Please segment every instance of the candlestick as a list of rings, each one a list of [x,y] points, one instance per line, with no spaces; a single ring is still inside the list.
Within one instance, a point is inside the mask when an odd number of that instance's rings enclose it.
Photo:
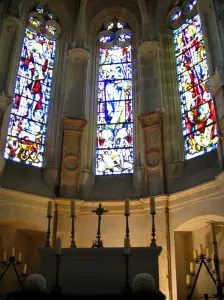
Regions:
[[[22,273],[24,276],[27,272],[27,264],[24,264],[23,267],[23,271]]]
[[[22,252],[20,252],[19,251],[18,256],[17,262],[21,262],[22,258]]]
[[[71,243],[70,248],[77,248],[75,240],[75,220],[76,216],[75,215],[75,211],[73,211],[74,214],[73,215],[71,214],[72,223],[71,236]]]
[[[195,262],[199,261],[198,260],[198,251],[197,250],[193,250],[193,257]]]
[[[125,201],[125,215],[129,215],[130,213],[130,200],[128,199],[123,200]]]
[[[74,216],[76,216],[76,204],[74,200],[71,200],[70,205],[70,211],[71,217]]]
[[[201,243],[198,248],[198,255],[201,256],[203,255],[203,248]]]
[[[125,237],[124,240],[124,254],[130,254],[130,238]]]
[[[192,275],[188,274],[186,276],[186,286],[189,287],[191,286],[191,276]]]
[[[56,254],[59,254],[60,255],[62,251],[61,244],[62,246],[62,243],[61,238],[57,238],[56,243]]]
[[[190,262],[190,271],[191,275],[194,275],[195,273],[195,263],[194,262]]]
[[[52,201],[48,201],[48,206],[47,217],[52,217],[53,201],[52,203]]]
[[[15,247],[12,247],[12,257],[15,257]]]
[[[155,202],[155,198],[154,197],[150,197],[150,212],[151,214],[155,214],[156,213]]]
[[[96,210],[92,210],[93,213],[97,213],[96,214],[98,217],[98,227],[97,232],[96,239],[93,243],[92,248],[103,248],[103,241],[101,239],[101,216],[105,213],[109,212],[109,211],[104,209],[103,207],[102,209],[102,204],[100,203],[98,208]]]
[[[48,221],[48,226],[46,235],[46,239],[45,246],[46,248],[50,248],[51,246],[50,238],[51,234],[51,223],[52,213],[50,214],[51,211],[49,210],[47,215]],[[51,202],[50,200],[48,203]]]
[[[3,253],[3,262],[6,262],[7,258],[7,252],[5,250]]]
[[[61,288],[59,282],[59,271],[61,259],[61,257],[64,255],[60,253],[56,253],[56,271],[55,276],[54,285],[51,291],[50,290],[50,294],[52,294],[56,296],[61,293]]]

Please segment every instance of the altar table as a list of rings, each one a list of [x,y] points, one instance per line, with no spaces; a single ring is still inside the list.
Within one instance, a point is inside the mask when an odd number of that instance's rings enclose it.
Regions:
[[[125,276],[125,260],[123,254],[123,248],[64,248],[62,251],[63,255],[61,259],[60,270],[60,285],[64,294],[119,294],[124,286]],[[159,272],[158,259],[163,247],[153,246],[155,247],[141,247],[131,248],[130,267],[130,282],[138,273],[150,273],[154,278],[157,286],[159,289]],[[40,272],[45,278],[47,282],[47,288],[49,292],[52,288],[55,277],[56,266],[55,249],[47,248],[41,248],[37,250],[39,251],[41,263],[40,268]]]

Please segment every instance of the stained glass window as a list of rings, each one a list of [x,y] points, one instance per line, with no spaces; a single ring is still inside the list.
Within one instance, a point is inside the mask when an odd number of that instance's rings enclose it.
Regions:
[[[25,31],[16,82],[9,124],[6,144],[4,156],[7,159],[39,167],[43,166],[45,139],[46,141],[47,120],[51,95],[51,90],[54,62],[56,47],[56,41],[52,40],[45,36],[40,32],[34,31],[28,26]],[[37,17],[29,16],[28,24],[36,27],[40,26],[40,20],[44,20],[41,15],[39,20],[37,13],[44,14],[44,9],[40,9],[35,13]]]
[[[174,42],[177,67],[178,82],[181,104],[182,124],[183,128],[185,155],[187,160],[203,154],[217,148],[217,144],[218,140],[217,135],[217,129],[214,102],[210,95],[205,89],[205,83],[209,77],[208,67],[200,17],[198,14],[193,17],[186,20],[183,25],[174,31]],[[190,1],[189,10],[196,4],[196,1]]]
[[[103,175],[122,174],[133,173],[133,139],[132,86],[132,60],[131,45],[126,46],[118,45],[119,41],[124,41],[125,43],[131,39],[130,33],[129,31],[125,32],[122,31],[121,33],[117,32],[117,39],[114,39],[114,44],[109,48],[100,48],[99,67],[98,96],[97,136],[96,163],[96,175]],[[112,29],[113,27],[118,29],[123,26],[123,22],[117,22],[116,26],[109,22],[108,28]],[[104,36],[108,36],[106,32]],[[102,36],[100,40],[102,43]]]

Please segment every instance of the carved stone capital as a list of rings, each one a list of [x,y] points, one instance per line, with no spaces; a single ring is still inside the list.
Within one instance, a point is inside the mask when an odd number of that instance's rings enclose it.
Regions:
[[[8,31],[10,31],[19,32],[22,28],[21,20],[15,17],[8,17],[4,18],[2,22],[3,26],[3,28],[4,28]]]
[[[88,60],[90,55],[88,51],[83,48],[79,48],[73,47],[69,50],[68,59],[71,59],[73,61],[79,62],[83,61]]]
[[[219,93],[221,89],[224,84],[224,61],[220,63],[216,68],[215,74],[212,76],[210,78],[206,83],[205,86],[206,90],[211,93],[212,97],[216,97]]]
[[[211,11],[210,11],[212,6],[213,6],[212,0],[198,0],[197,5],[197,10],[199,14],[204,13],[211,13]]]
[[[3,91],[0,91],[0,112],[3,113],[4,113],[9,104],[12,102],[12,98],[8,96],[8,94]]]
[[[158,52],[160,47],[159,46],[159,42],[157,41],[146,41],[142,43],[139,47],[139,55],[143,57],[148,57],[150,58],[155,56]]]
[[[155,111],[157,112],[153,112],[146,115],[139,116],[139,119],[142,125],[143,130],[152,127],[160,127],[162,126],[163,114],[161,111]]]
[[[76,119],[68,118],[64,118],[63,123],[63,130],[66,131],[71,131],[81,133],[83,133],[83,130],[87,123],[88,122],[84,119]]]

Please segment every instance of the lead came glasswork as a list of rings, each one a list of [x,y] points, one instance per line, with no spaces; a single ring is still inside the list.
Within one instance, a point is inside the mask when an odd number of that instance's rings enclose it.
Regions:
[[[132,74],[131,51],[131,46],[125,47],[113,46],[109,49],[104,49],[100,48],[99,71],[98,100],[97,136],[96,165],[96,175],[107,175],[118,174],[133,173],[133,125],[132,102]],[[129,35],[125,40],[130,39]],[[109,28],[113,28],[112,24]]]
[[[206,92],[204,84],[209,78],[208,66],[207,62],[201,25],[200,15],[194,17],[186,20],[184,24],[174,31],[174,43],[177,66],[178,82],[181,104],[182,122],[184,138],[185,155],[187,160],[203,154],[217,148],[217,144],[218,140],[217,135],[217,129],[215,113],[214,102],[211,98],[210,94]],[[192,1],[192,7],[195,5],[196,1]]]
[[[56,48],[56,41],[50,40],[40,33],[36,33],[27,28],[25,32],[15,87],[7,138],[5,153],[5,158],[39,167],[43,167],[43,161],[44,147],[46,136],[46,127],[50,101],[52,80],[54,60]],[[34,17],[28,21],[34,24]],[[39,13],[44,13],[44,9],[39,9]],[[38,26],[38,22],[35,25]]]

